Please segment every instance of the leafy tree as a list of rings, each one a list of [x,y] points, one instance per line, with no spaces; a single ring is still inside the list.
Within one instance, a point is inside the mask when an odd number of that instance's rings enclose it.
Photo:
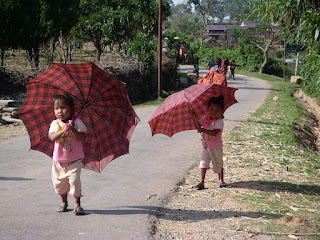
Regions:
[[[166,32],[164,35],[164,36],[167,40],[167,45],[170,50],[167,54],[168,57],[172,59],[175,59],[177,63],[181,63],[184,60],[182,56],[180,56],[179,51],[181,47],[183,47],[188,50],[190,49],[190,45],[191,39],[186,34],[173,32]]]
[[[282,1],[274,0],[270,0],[264,1],[260,0],[257,9],[263,16],[263,17],[271,22],[277,23],[284,27],[285,32],[288,37],[300,44],[304,44],[310,46],[316,44],[314,49],[318,50],[318,54],[320,52],[319,48],[320,44],[320,2],[317,0],[280,0]]]
[[[77,16],[79,0],[71,0],[66,2],[62,0],[56,1],[49,1],[35,0],[31,1],[27,0],[17,0],[15,3],[15,20],[16,24],[14,29],[18,40],[18,46],[26,50],[27,52],[27,57],[31,64],[31,68],[38,68],[39,62],[39,49],[40,45],[47,43],[50,39],[59,37],[60,31],[68,33],[77,20]]]
[[[154,60],[154,52],[157,48],[157,45],[151,40],[149,40],[147,34],[143,33],[138,33],[136,36],[136,40],[132,41],[130,45],[130,53],[133,54],[138,55],[139,61],[143,63],[143,66],[147,69],[144,69],[143,73],[147,74],[151,73],[152,69],[152,65]]]
[[[217,19],[221,25],[226,18],[230,21],[235,21],[239,22],[242,16],[249,14],[252,8],[258,0],[189,0],[187,4],[194,4],[196,11],[202,16],[203,24],[205,28],[209,24],[210,20],[212,21]]]
[[[119,31],[120,33],[124,26],[120,24],[120,20],[122,16],[121,11],[118,7],[118,1],[114,0],[106,0],[102,1],[98,0],[80,0],[80,14],[79,21],[74,31],[78,37],[86,41],[91,41],[94,45],[97,51],[96,59],[99,61],[102,53],[107,45],[112,43],[116,41],[119,36]]]
[[[208,19],[210,15],[209,14],[209,10],[214,3],[216,3],[216,0],[188,0],[188,4],[194,4],[196,12],[198,12],[200,15],[202,19],[203,24],[203,28],[206,29],[208,24]]]
[[[278,26],[273,25],[269,21],[264,23],[259,24],[261,25],[257,25],[254,31],[251,35],[251,38],[250,43],[254,44],[256,46],[262,51],[264,58],[264,60],[260,68],[259,73],[264,73],[264,71],[268,63],[268,54],[271,47],[277,43],[279,43],[280,37],[280,32]]]
[[[289,40],[305,47],[308,53],[306,57],[302,59],[301,73],[303,77],[303,85],[306,92],[320,98],[320,71],[319,67],[320,63],[320,4],[318,0],[270,0],[260,0],[256,10],[268,21],[276,23],[283,28],[286,36]]]
[[[184,4],[179,4],[177,5],[172,7],[171,11],[172,13],[170,17],[169,18],[170,25],[166,27],[166,30],[172,32],[183,33],[187,35],[191,35],[198,36],[202,35],[203,31],[203,27],[200,18],[192,12],[192,9],[190,5]]]
[[[15,34],[14,28],[15,23],[14,18],[15,20],[15,1],[13,0],[9,1],[5,1],[1,0],[0,3],[0,41],[1,61],[1,66],[3,66],[4,62],[4,60],[5,50],[10,47],[14,46],[15,42],[16,37],[15,39],[14,33]]]
[[[81,0],[80,8],[81,14],[77,28],[78,36],[88,41],[92,42],[97,50],[97,60],[100,61],[101,55],[107,45],[127,42],[129,45],[129,41],[133,40],[138,32],[144,32],[150,40],[157,31],[158,7],[158,2],[151,0],[140,1],[136,0]],[[170,7],[168,1],[163,1],[163,14],[165,17],[169,15],[170,11]]]

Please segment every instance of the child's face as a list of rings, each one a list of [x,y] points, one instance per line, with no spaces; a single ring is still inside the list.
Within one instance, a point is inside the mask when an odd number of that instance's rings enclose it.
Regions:
[[[56,118],[64,122],[66,122],[71,119],[72,111],[71,107],[64,101],[62,101],[57,100],[54,104],[54,113]]]
[[[221,105],[215,104],[210,104],[208,107],[208,112],[210,119],[217,119],[222,117],[222,110],[220,106]]]

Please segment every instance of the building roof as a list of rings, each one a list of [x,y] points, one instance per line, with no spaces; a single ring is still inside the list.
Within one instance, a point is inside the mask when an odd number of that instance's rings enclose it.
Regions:
[[[232,29],[242,29],[244,28],[239,25],[208,25],[207,27],[207,31],[224,31]]]
[[[259,23],[256,21],[242,21],[240,25],[226,25],[228,24],[222,25],[216,24],[212,25],[208,25],[207,27],[207,31],[226,31],[232,29],[250,29],[255,28],[255,26]]]
[[[257,21],[242,21],[240,26],[242,27],[251,28],[255,28],[256,25],[259,24]]]

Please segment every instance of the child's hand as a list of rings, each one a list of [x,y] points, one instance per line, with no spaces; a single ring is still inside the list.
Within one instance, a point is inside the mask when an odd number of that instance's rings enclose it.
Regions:
[[[198,125],[200,124],[196,124],[195,127],[199,134],[200,133],[201,133],[203,129],[202,128],[202,127]]]
[[[69,123],[66,125],[69,125],[70,128],[74,128],[74,125],[73,120],[69,120]]]

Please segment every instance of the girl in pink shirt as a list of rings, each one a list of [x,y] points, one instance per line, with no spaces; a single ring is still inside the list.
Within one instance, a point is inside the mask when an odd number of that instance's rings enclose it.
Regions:
[[[193,187],[200,189],[204,189],[204,183],[206,172],[210,167],[210,162],[212,162],[212,167],[214,172],[218,174],[219,178],[219,187],[226,187],[223,176],[223,150],[222,133],[224,124],[223,119],[224,99],[222,95],[218,97],[212,97],[208,102],[207,114],[199,120],[198,124],[194,119],[195,126],[197,130],[201,133],[202,137],[203,150],[202,151],[200,165],[200,182]]]
[[[68,207],[67,194],[69,193],[75,198],[74,211],[75,215],[80,215],[84,214],[84,210],[82,209],[80,204],[81,190],[81,184],[80,177],[82,164],[82,160],[85,156],[83,150],[83,143],[85,139],[86,127],[80,119],[73,119],[74,111],[74,106],[72,98],[66,95],[58,95],[53,98],[52,106],[56,119],[50,124],[49,135],[50,140],[55,142],[54,145],[53,159],[52,176],[53,183],[56,193],[61,196],[62,202],[55,211],[62,212],[66,212]]]

